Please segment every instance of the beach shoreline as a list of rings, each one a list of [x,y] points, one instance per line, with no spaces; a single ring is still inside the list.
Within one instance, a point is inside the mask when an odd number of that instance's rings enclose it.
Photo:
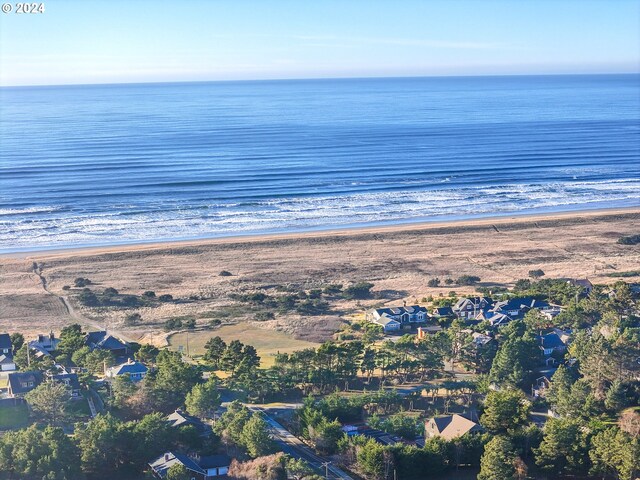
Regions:
[[[636,207],[619,207],[540,213],[510,214],[448,220],[420,221],[411,221],[389,224],[381,224],[374,226],[356,226],[273,233],[257,233],[175,240],[157,240],[89,246],[47,247],[40,249],[0,252],[0,259],[5,258],[27,259],[42,257],[55,257],[75,255],[99,255],[105,253],[160,250],[169,248],[194,247],[201,247],[240,243],[257,243],[277,241],[291,241],[307,239],[382,234],[389,232],[408,232],[431,231],[453,229],[484,227],[493,224],[512,224],[521,225],[533,222],[577,218],[590,218],[617,215],[640,214],[640,206]]]

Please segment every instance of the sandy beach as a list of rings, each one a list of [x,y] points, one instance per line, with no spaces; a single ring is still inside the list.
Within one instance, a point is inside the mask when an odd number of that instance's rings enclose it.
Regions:
[[[46,251],[7,254],[0,256],[0,331],[21,331],[28,334],[60,329],[64,325],[80,319],[90,326],[106,326],[130,338],[163,342],[162,323],[170,317],[192,315],[201,326],[219,309],[234,303],[228,296],[232,293],[273,289],[280,284],[308,290],[332,283],[372,282],[378,298],[365,302],[338,301],[331,307],[335,314],[312,317],[286,314],[264,322],[255,322],[242,316],[255,327],[281,331],[304,340],[317,341],[330,336],[339,326],[343,316],[352,314],[369,305],[402,300],[417,301],[428,295],[446,294],[453,289],[459,293],[472,291],[470,287],[428,288],[428,279],[478,275],[482,285],[510,286],[530,270],[541,268],[549,278],[563,277],[588,278],[595,283],[615,282],[615,273],[640,270],[640,247],[616,244],[617,238],[640,232],[640,208],[492,218],[449,222],[413,224],[332,231]],[[179,301],[136,310],[90,309],[79,306],[67,288],[78,277],[90,278],[96,290],[112,287],[123,293],[138,295],[148,290],[171,295]],[[141,314],[144,324],[133,327],[123,326],[124,315],[135,311]],[[222,270],[230,272],[233,276],[219,276]],[[637,276],[626,280],[640,280]]]

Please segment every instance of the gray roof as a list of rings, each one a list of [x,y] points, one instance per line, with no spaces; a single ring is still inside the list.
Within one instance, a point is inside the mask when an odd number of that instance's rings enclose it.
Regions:
[[[28,371],[26,372],[13,372],[8,375],[10,389],[13,395],[27,393],[37,387],[42,382],[43,378],[42,372],[36,371]],[[25,386],[22,384],[28,384]]]
[[[13,357],[12,357],[4,354],[0,355],[0,364],[7,364],[14,363]]]
[[[187,456],[179,453],[167,452],[149,464],[153,471],[161,478],[165,478],[169,469],[176,464],[182,464],[185,468],[202,475],[206,475],[206,471],[202,468],[193,460]]]
[[[134,374],[139,373],[145,373],[149,370],[145,365],[137,361],[133,361],[135,362],[130,362],[124,363],[120,365],[112,367],[111,370],[114,375]]]
[[[10,336],[8,333],[2,333],[4,334],[0,334],[0,349],[7,349],[11,350],[12,348],[12,344]]]
[[[198,465],[204,469],[214,468],[219,467],[226,467],[230,466],[231,462],[231,458],[226,455],[222,454],[220,455],[214,455],[201,457],[198,461]]]
[[[127,344],[109,334],[105,331],[95,331],[87,333],[86,341],[87,345],[92,348],[97,348],[111,351],[116,350],[127,349]]]
[[[79,380],[77,374],[74,373],[68,374],[59,374],[51,376],[52,380],[68,385],[74,390],[78,390],[81,388]]]
[[[555,333],[549,333],[540,337],[542,347],[546,349],[547,348],[554,348],[563,347],[567,345],[563,342],[559,335]]]
[[[427,308],[422,306],[414,305],[414,306],[382,308],[375,309],[377,313],[381,316],[385,313],[389,315],[395,316],[407,313],[411,315],[421,312],[427,314]]]
[[[172,427],[179,427],[183,426],[190,425],[194,426],[198,431],[204,432],[208,427],[204,422],[197,417],[188,414],[179,409],[173,413],[167,416],[167,420]]]

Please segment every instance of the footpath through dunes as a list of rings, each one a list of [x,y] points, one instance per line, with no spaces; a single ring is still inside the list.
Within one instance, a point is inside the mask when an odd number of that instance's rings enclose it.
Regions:
[[[58,328],[81,317],[88,326],[93,322],[135,340],[143,335],[164,337],[163,324],[168,318],[192,316],[205,323],[222,311],[233,312],[234,320],[254,320],[229,298],[230,293],[270,290],[285,285],[306,290],[328,284],[370,281],[383,298],[414,301],[428,295],[446,295],[452,287],[430,288],[429,279],[475,275],[482,279],[481,285],[510,285],[533,269],[542,269],[548,278],[571,277],[588,278],[595,283],[610,283],[616,280],[616,275],[640,270],[640,246],[617,244],[619,237],[640,233],[640,208],[623,210],[570,213],[540,216],[495,218],[471,221],[397,226],[314,233],[249,237],[49,252],[42,252],[0,257],[0,330],[31,334]],[[140,295],[147,290],[170,295],[179,301],[125,310],[80,308],[64,285],[72,285],[77,277],[90,278],[96,292],[112,286],[123,294]],[[331,314],[322,316],[278,315],[275,320],[250,323],[254,329],[271,328],[311,342],[322,340],[340,325],[340,316],[370,304],[335,300],[331,305]],[[142,323],[133,327],[124,327],[126,313],[141,313]],[[471,292],[471,287],[454,288],[459,293]],[[640,276],[626,276],[625,281],[640,281]],[[316,332],[322,332],[321,338],[312,338]]]

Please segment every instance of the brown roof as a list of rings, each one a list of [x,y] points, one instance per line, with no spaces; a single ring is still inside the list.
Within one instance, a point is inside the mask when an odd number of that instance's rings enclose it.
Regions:
[[[478,424],[458,414],[439,417],[435,417],[427,421],[426,428],[426,432],[428,436],[438,436],[448,440],[461,436],[471,431],[471,430],[479,428]]]

